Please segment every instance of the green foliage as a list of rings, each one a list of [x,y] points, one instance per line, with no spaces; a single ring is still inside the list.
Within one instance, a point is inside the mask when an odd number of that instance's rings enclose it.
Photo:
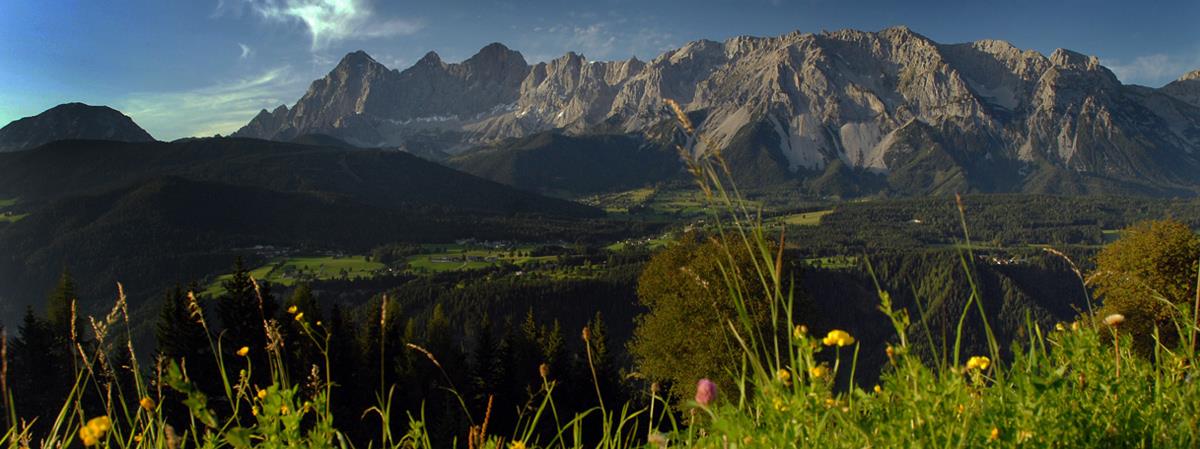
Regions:
[[[1168,347],[1178,340],[1177,328],[1174,323],[1178,305],[1191,303],[1197,296],[1195,278],[1200,260],[1200,239],[1187,225],[1170,219],[1142,222],[1125,229],[1120,239],[1104,248],[1096,258],[1096,268],[1091,277],[1097,296],[1103,300],[1103,315],[1118,313],[1127,317],[1122,327],[1133,333],[1137,346],[1148,355],[1154,346],[1155,328]]]
[[[638,299],[648,312],[639,318],[630,350],[642,374],[650,379],[670,384],[673,397],[684,398],[691,394],[692,382],[701,378],[724,379],[722,386],[731,390],[733,386],[727,371],[740,363],[742,352],[730,338],[728,324],[738,313],[723,280],[723,263],[730,245],[736,262],[734,266],[743,284],[751,287],[758,286],[752,297],[759,302],[751,306],[757,324],[766,324],[766,298],[751,265],[751,255],[743,248],[688,234],[653,257],[638,279]]]

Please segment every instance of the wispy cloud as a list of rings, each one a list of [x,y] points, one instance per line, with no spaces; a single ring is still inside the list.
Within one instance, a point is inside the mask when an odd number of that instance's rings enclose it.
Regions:
[[[619,17],[614,21],[601,21],[578,25],[559,25],[533,28],[534,35],[526,37],[526,42],[532,51],[531,55],[534,60],[546,60],[558,57],[568,51],[580,53],[592,60],[624,59],[634,55],[645,58],[652,58],[676,45],[673,35],[647,27],[638,27]]]
[[[293,101],[292,97],[303,91],[304,81],[291,75],[291,67],[284,66],[268,70],[254,76],[199,88],[174,92],[153,92],[135,93],[117,102],[116,106],[157,138],[167,140],[193,136],[207,136],[232,133],[244,125],[262,109],[271,109],[279,105]]]
[[[1138,84],[1156,87],[1171,82],[1189,71],[1200,69],[1200,50],[1192,54],[1169,54],[1161,53],[1139,56],[1130,60],[1108,59],[1102,60],[1102,64],[1109,68],[1124,83]]]
[[[239,59],[244,60],[249,58],[253,53],[253,49],[247,45],[242,43],[237,43],[240,48],[241,52]]]
[[[319,50],[336,41],[358,38],[377,38],[412,34],[421,30],[425,25],[419,20],[403,18],[382,19],[376,16],[374,8],[368,0],[244,0],[236,6],[247,7],[256,15],[268,21],[280,23],[297,23],[303,25],[311,36],[311,50]],[[226,0],[220,0],[218,4],[217,15],[223,12],[231,6]]]

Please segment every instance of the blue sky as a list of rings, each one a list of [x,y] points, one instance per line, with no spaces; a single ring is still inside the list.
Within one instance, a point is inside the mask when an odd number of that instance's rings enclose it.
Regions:
[[[721,40],[738,35],[771,36],[793,31],[814,32],[847,28],[874,30],[901,24],[940,42],[961,42],[987,38],[1001,39],[1046,53],[1060,47],[1099,56],[1124,82],[1159,86],[1200,65],[1200,3],[1195,0],[1139,1],[891,1],[817,0],[667,1],[663,0],[513,1],[251,0],[7,0],[0,3],[0,125],[70,100],[109,105],[126,112],[158,139],[233,132],[261,109],[295,103],[311,81],[326,74],[346,52],[362,49],[389,67],[404,69],[430,50],[437,51],[445,61],[461,61],[489,42],[501,42],[523,53],[530,62],[552,59],[572,49],[594,59],[652,58],[662,51],[699,38]]]

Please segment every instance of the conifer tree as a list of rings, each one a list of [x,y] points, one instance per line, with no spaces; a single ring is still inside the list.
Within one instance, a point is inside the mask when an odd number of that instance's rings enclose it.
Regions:
[[[165,293],[156,326],[157,355],[180,363],[187,371],[190,377],[201,390],[215,397],[220,395],[223,387],[217,376],[217,370],[207,331],[201,323],[203,316],[194,316],[188,304],[189,299],[182,289],[177,286]],[[180,426],[187,424],[188,411],[182,404],[183,396],[168,388],[164,393],[175,400],[164,401],[163,406],[165,415],[172,424]],[[198,310],[202,315],[204,310]],[[190,290],[195,290],[194,285]]]
[[[72,306],[77,300],[76,288],[72,277],[69,272],[64,269],[55,288],[48,298],[46,308],[46,315],[48,323],[53,330],[70,335],[74,330],[74,335],[79,335],[79,325],[77,321],[75,330],[71,329],[72,317]]]
[[[222,283],[225,293],[218,298],[218,314],[222,325],[221,338],[223,350],[231,354],[244,346],[249,348],[249,360],[256,368],[253,377],[262,384],[269,380],[266,351],[267,338],[264,325],[268,318],[274,316],[276,308],[268,283],[260,283],[257,292],[254,283],[244,265],[242,258],[237,257],[232,277]]]
[[[19,417],[31,421],[36,418],[34,429],[35,433],[47,429],[62,405],[61,401],[66,395],[70,387],[70,355],[66,352],[68,337],[54,330],[49,322],[37,316],[31,308],[27,308],[22,324],[19,329],[20,337],[12,344],[11,353],[13,365],[9,372],[16,410]]]

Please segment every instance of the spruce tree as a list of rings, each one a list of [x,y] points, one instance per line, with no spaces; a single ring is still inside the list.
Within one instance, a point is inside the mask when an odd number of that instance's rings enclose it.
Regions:
[[[267,283],[260,283],[258,292],[241,258],[237,257],[232,277],[222,283],[225,293],[218,298],[218,314],[222,325],[221,338],[223,350],[231,354],[243,347],[249,348],[249,361],[256,367],[253,380],[260,383],[269,382],[268,361],[266,354],[267,337],[264,325],[268,318],[273,318],[276,311],[276,306]]]
[[[288,313],[280,315],[281,325],[281,330],[288,356],[287,365],[289,369],[291,379],[298,381],[310,375],[313,366],[317,365],[319,370],[324,368],[321,358],[320,349],[310,336],[305,334],[302,323],[297,318],[303,314],[303,320],[308,323],[324,322],[322,310],[310,287],[306,284],[300,284],[295,289],[284,304],[284,309]],[[323,338],[317,335],[318,339]]]
[[[18,417],[31,421],[36,418],[34,429],[35,433],[46,430],[55,417],[70,387],[71,355],[66,352],[68,337],[54,330],[49,322],[37,316],[32,308],[28,308],[19,330],[20,335],[10,348],[13,365],[10,370],[11,387]]]
[[[55,288],[48,298],[46,308],[46,317],[51,329],[70,335],[73,331],[75,335],[79,335],[79,325],[77,321],[75,329],[71,330],[72,316],[72,304],[78,300],[75,285],[72,276],[64,269]]]

